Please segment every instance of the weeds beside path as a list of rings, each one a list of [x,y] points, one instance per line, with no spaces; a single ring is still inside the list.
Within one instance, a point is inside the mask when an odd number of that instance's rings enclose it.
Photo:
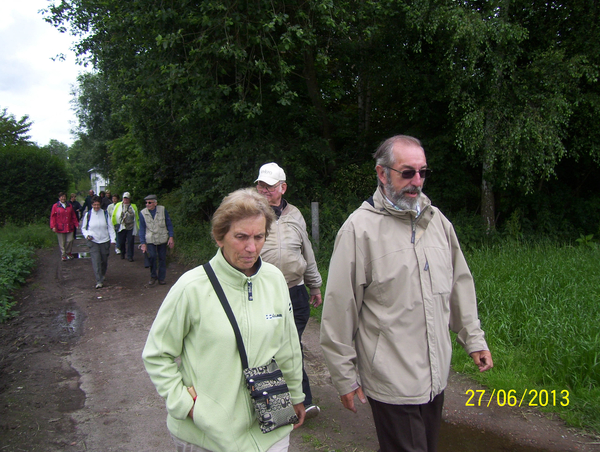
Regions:
[[[166,426],[164,404],[146,374],[140,357],[147,333],[158,309],[171,284],[180,276],[185,268],[175,263],[168,264],[167,286],[147,287],[148,273],[139,254],[132,263],[111,254],[105,289],[95,290],[90,261],[86,258],[61,263],[56,249],[37,252],[38,265],[25,287],[15,294],[21,316],[0,326],[0,448],[1,452],[32,451],[139,451],[160,452],[174,450]],[[587,444],[592,441],[567,429],[558,421],[550,421],[534,412],[497,407],[487,408],[466,408],[465,390],[477,388],[468,380],[455,376],[446,393],[445,423],[439,451],[500,450],[600,451],[600,445]],[[357,415],[343,409],[329,379],[318,345],[318,325],[312,318],[304,335],[307,367],[313,386],[314,397],[323,410],[321,415],[293,433],[290,452],[327,451],[374,451],[377,445],[369,407],[361,406]],[[509,442],[509,449],[492,448],[495,441]],[[468,449],[459,442],[466,441],[475,448]]]

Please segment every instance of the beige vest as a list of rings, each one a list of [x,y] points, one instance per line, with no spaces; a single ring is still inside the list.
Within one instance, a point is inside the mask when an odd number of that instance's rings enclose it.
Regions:
[[[165,210],[164,206],[157,206],[154,218],[153,219],[150,211],[146,208],[141,211],[146,224],[146,230],[145,239],[147,244],[151,244],[160,245],[168,242],[169,236],[165,218]]]

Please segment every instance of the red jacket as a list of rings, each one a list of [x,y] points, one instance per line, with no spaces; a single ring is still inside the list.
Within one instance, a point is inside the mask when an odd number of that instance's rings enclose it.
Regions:
[[[58,202],[52,206],[50,221],[50,225],[51,229],[56,228],[55,232],[60,233],[69,233],[75,231],[79,224],[74,210],[71,205],[67,203],[66,208],[63,207],[60,202]]]

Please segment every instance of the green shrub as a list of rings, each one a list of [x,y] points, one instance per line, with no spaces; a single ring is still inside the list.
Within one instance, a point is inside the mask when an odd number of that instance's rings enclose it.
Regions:
[[[0,222],[0,227],[7,221],[23,224],[42,218],[49,218],[52,204],[57,201],[59,191],[67,191],[69,184],[69,178],[66,163],[56,156],[51,155],[48,151],[34,146],[6,146],[0,148],[0,164],[2,168],[2,178],[0,178],[0,211],[2,215]]]
[[[12,309],[16,303],[12,299],[11,293],[25,282],[25,278],[29,274],[34,263],[33,252],[33,247],[16,242],[12,242],[1,240],[0,245],[2,252],[0,255],[0,323],[2,323],[19,313]]]
[[[49,224],[49,217],[37,222],[23,225],[19,225],[12,223],[7,223],[0,230],[0,240],[12,243],[16,242],[37,249],[48,248],[57,244],[56,234],[51,231]]]
[[[52,247],[56,244],[56,235],[50,231],[48,221],[40,221],[36,223],[22,226],[9,223],[0,229],[0,248],[2,252],[0,256],[0,324],[19,314],[12,309],[16,303],[12,299],[12,292],[24,283],[35,263],[33,249]]]
[[[193,223],[183,224],[173,217],[174,228],[176,241],[176,248],[177,258],[179,262],[187,266],[198,266],[210,260],[215,254],[217,250],[216,244],[212,238],[210,232],[210,223],[206,222]]]

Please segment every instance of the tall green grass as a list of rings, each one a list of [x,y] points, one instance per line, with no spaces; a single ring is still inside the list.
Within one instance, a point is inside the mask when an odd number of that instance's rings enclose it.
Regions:
[[[596,248],[560,246],[550,244],[530,245],[507,243],[502,245],[471,251],[466,256],[475,279],[479,304],[479,315],[496,366],[489,372],[478,374],[472,362],[462,350],[455,350],[452,364],[456,370],[471,373],[482,383],[493,389],[515,390],[519,400],[525,390],[569,391],[569,405],[564,407],[553,401],[544,409],[555,410],[572,425],[600,432],[600,250]]]
[[[13,309],[16,303],[13,299],[12,294],[24,281],[31,271],[35,263],[33,249],[53,246],[56,242],[56,235],[50,231],[48,224],[44,222],[22,226],[7,224],[0,229],[0,324],[19,314]]]
[[[15,243],[19,243],[23,245],[30,246],[36,249],[48,248],[57,245],[57,241],[56,234],[51,231],[48,221],[41,221],[25,225],[17,225],[10,223],[5,224],[0,230],[0,241]]]
[[[215,254],[217,250],[217,246],[211,236],[211,225],[207,222],[202,223],[192,223],[185,225],[175,225],[176,249],[177,260],[186,266],[193,267],[203,264],[212,258]]]

